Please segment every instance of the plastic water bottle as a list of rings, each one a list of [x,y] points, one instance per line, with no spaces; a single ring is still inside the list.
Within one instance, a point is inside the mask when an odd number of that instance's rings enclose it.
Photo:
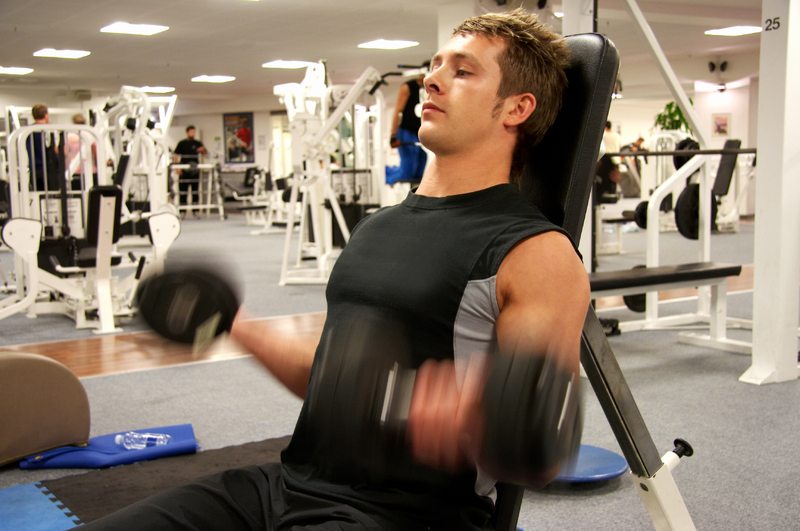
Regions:
[[[167,434],[155,433],[143,433],[131,431],[124,434],[120,434],[116,435],[114,440],[116,444],[123,446],[126,450],[140,450],[151,447],[159,446],[167,444],[171,436]]]

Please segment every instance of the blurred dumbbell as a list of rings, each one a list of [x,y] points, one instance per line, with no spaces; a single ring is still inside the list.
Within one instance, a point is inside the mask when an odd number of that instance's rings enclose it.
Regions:
[[[406,438],[406,429],[417,372],[415,368],[421,360],[415,358],[411,342],[402,324],[392,318],[370,312],[358,312],[346,319],[340,319],[326,330],[317,354],[317,367],[310,382],[306,402],[315,440],[327,450],[323,453],[341,460],[345,467],[361,467],[374,476],[388,475],[418,480],[421,468],[410,461]],[[580,388],[577,376],[562,368],[551,357],[500,354],[489,359],[483,395],[484,432],[480,464],[498,477],[533,484],[540,475],[573,455],[579,445],[582,429]]]
[[[192,266],[168,270],[163,273],[148,277],[139,284],[135,299],[143,320],[158,334],[173,341],[198,345],[204,345],[220,334],[229,331],[240,306],[240,300],[229,278],[209,267]]]

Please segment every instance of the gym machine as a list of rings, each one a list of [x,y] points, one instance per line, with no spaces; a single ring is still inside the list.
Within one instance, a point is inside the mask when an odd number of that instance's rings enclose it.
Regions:
[[[103,138],[109,158],[116,166],[112,181],[122,188],[124,201],[122,206],[123,220],[123,232],[128,235],[143,236],[147,234],[147,213],[176,212],[169,200],[168,182],[170,157],[166,136],[173,117],[177,96],[151,96],[136,87],[122,86],[118,95],[108,100],[103,108],[92,111],[95,125]]]
[[[126,261],[114,250],[121,233],[122,189],[114,184],[103,161],[107,160],[104,138],[96,128],[83,125],[38,125],[18,127],[9,137],[9,178],[11,219],[3,226],[2,239],[15,253],[16,295],[0,300],[0,319],[24,310],[31,317],[45,313],[62,313],[74,319],[78,328],[94,328],[97,333],[117,332],[115,318],[133,315],[132,298],[139,278],[149,270],[162,268],[167,250],[179,233],[179,222],[173,214],[153,215],[148,220],[150,234],[153,241],[152,252],[137,258],[131,253]],[[68,160],[68,156],[79,158],[77,174],[70,174],[75,159]],[[42,144],[39,151],[33,146]]]
[[[383,96],[378,89],[383,82],[382,76],[373,68],[366,69],[355,83],[346,89],[329,86],[324,62],[308,66],[303,82],[274,86],[274,93],[286,107],[292,136],[292,162],[293,174],[289,191],[288,211],[280,281],[280,285],[293,284],[325,284],[340,249],[349,240],[350,230],[342,209],[342,203],[353,205],[379,204],[379,197],[369,197],[379,194],[385,170],[382,136],[382,110],[384,106]],[[344,168],[334,171],[331,166],[331,158],[341,137],[336,131],[347,116],[354,127],[356,157],[353,162],[363,168]],[[299,234],[297,241],[292,237],[299,204]],[[372,99],[372,105],[360,103],[366,95]],[[292,250],[297,253],[294,265],[289,264]],[[313,261],[313,267],[303,266],[303,260]],[[333,241],[338,233],[341,242]],[[359,177],[365,175],[369,178],[359,181]]]

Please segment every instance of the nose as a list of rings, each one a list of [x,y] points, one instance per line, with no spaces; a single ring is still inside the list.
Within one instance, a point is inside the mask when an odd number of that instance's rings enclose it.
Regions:
[[[436,74],[439,69],[435,69],[428,72],[424,77],[423,84],[427,93],[437,93],[437,94],[441,92],[441,85]]]

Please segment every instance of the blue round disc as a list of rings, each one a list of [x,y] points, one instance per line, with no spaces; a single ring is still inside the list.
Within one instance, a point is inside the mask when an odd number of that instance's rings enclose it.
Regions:
[[[624,457],[610,450],[589,445],[581,445],[578,452],[577,459],[563,469],[554,481],[573,483],[588,483],[606,481],[619,477],[628,470],[627,462]]]

